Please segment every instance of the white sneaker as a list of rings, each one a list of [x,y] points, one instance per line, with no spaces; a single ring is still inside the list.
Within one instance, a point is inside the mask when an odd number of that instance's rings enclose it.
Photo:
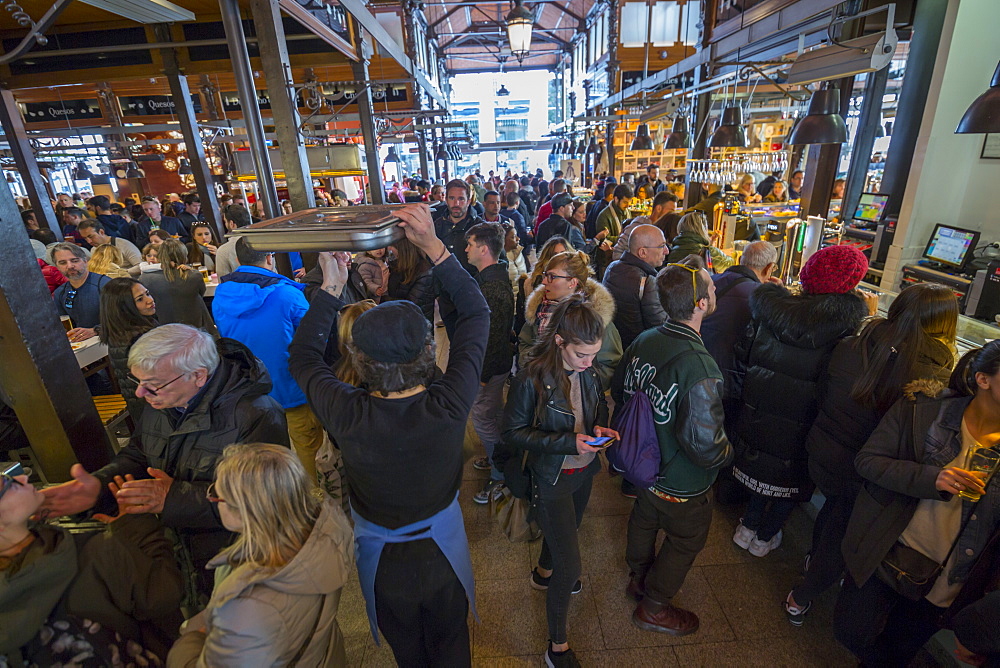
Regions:
[[[733,536],[733,542],[743,549],[748,549],[751,543],[755,538],[756,532],[749,529],[743,525],[741,520]]]
[[[782,531],[780,531],[767,541],[761,541],[754,537],[749,546],[748,551],[753,555],[759,557],[764,557],[772,551],[780,546],[782,541]]]

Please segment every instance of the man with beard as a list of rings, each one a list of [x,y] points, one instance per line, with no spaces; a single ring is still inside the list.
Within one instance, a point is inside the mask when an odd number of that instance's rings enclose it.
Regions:
[[[660,453],[660,470],[655,484],[639,491],[629,520],[626,559],[631,572],[626,594],[639,603],[632,615],[633,624],[645,630],[681,635],[697,632],[700,623],[696,614],[670,604],[707,539],[712,517],[711,487],[720,469],[731,461],[734,453],[723,428],[722,374],[702,342],[700,330],[703,319],[715,309],[715,287],[699,256],[691,255],[679,263],[669,264],[656,276],[656,290],[668,320],[663,325],[648,330],[638,336],[622,357],[611,383],[612,397],[620,407],[641,389],[651,401]],[[666,537],[658,554],[655,549],[658,531],[664,529]]]
[[[466,234],[472,227],[484,221],[470,208],[471,185],[459,179],[453,179],[445,186],[445,200],[447,208],[434,219],[435,234],[442,241],[449,252],[456,256],[461,265],[470,275],[475,276],[478,270],[469,263],[466,251]],[[438,302],[441,317],[450,338],[454,335],[457,317],[456,309],[447,294],[437,290],[440,295]]]
[[[87,266],[87,256],[83,249],[73,243],[58,243],[52,249],[53,262],[56,267],[68,281],[55,289],[53,295],[59,316],[70,316],[74,327],[69,333],[69,340],[75,342],[90,339],[97,334],[100,321],[100,289],[112,279],[104,275],[90,272]]]

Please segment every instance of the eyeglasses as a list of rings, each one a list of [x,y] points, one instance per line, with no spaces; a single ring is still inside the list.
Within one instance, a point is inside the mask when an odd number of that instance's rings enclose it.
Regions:
[[[569,280],[573,278],[573,277],[565,275],[559,275],[552,272],[543,272],[542,275],[543,280],[552,281],[556,279],[564,279]]]
[[[668,245],[665,243],[656,246],[648,247],[640,247],[644,249],[649,249],[664,250],[668,248]]]
[[[667,266],[682,268],[690,272],[692,280],[693,299],[694,307],[697,308],[699,301],[697,287],[697,276],[699,269],[680,263],[669,263]]]
[[[167,382],[157,387],[153,387],[144,381],[141,381],[131,373],[127,373],[127,377],[131,380],[136,383],[138,387],[142,387],[146,392],[152,396],[157,396],[160,391],[186,375],[187,374],[182,374]]]
[[[25,475],[29,472],[18,462],[9,462],[3,464],[2,472],[0,472],[0,500],[14,485],[23,486],[24,483],[16,479],[16,476]]]
[[[212,482],[209,486],[206,493],[206,499],[211,503],[226,503],[225,499],[222,498],[216,495],[216,483]]]

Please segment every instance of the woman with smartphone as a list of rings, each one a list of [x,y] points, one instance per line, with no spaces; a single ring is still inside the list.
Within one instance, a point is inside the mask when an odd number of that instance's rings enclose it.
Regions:
[[[567,622],[570,595],[581,591],[581,558],[577,532],[590,496],[593,478],[601,466],[597,453],[619,436],[607,427],[608,412],[600,378],[592,365],[602,346],[605,324],[597,309],[582,295],[573,293],[555,306],[538,340],[529,352],[526,364],[512,382],[504,417],[504,443],[518,452],[527,451],[527,464],[532,481],[532,505],[545,537],[537,567],[531,572],[531,587],[547,592],[546,611],[550,643],[544,659],[549,667],[579,665],[568,643]]]

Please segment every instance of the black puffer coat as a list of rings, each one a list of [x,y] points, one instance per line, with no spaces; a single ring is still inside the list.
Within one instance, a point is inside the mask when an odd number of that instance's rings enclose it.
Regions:
[[[216,506],[206,499],[207,488],[214,479],[216,465],[225,447],[235,443],[272,443],[290,446],[284,413],[280,405],[268,395],[272,388],[270,378],[263,365],[246,346],[234,340],[223,338],[216,341],[221,363],[209,380],[197,405],[179,418],[172,409],[157,410],[147,405],[128,446],[122,449],[109,464],[93,473],[101,482],[102,493],[95,508],[98,512],[115,514],[115,503],[106,485],[117,475],[131,474],[138,479],[148,478],[147,467],[161,469],[173,478],[161,516],[164,525],[176,529],[182,537],[187,538],[195,564],[204,563],[227,544],[232,535],[222,527]]]
[[[539,399],[534,384],[526,371],[522,370],[512,381],[504,414],[502,444],[498,445],[494,457],[504,461],[526,450],[528,454],[527,465],[539,484],[553,485],[557,482],[565,456],[578,454],[576,446],[575,417],[569,402],[556,383],[547,385],[543,414],[538,414]],[[591,367],[581,374],[581,386],[584,404],[583,413],[586,419],[586,433],[593,434],[593,426],[608,426],[608,409],[601,380],[595,369]]]
[[[860,405],[851,398],[852,388],[864,369],[864,351],[857,345],[858,337],[849,337],[836,345],[821,384],[823,397],[818,414],[806,440],[810,477],[826,496],[856,496],[863,481],[855,470],[854,459],[871,435],[884,413],[872,407]],[[923,347],[915,369],[907,381],[922,379],[935,379],[946,384],[954,357],[943,343]],[[877,329],[865,342],[870,351],[880,344]]]
[[[808,476],[805,440],[819,410],[819,381],[839,340],[855,333],[869,312],[859,294],[793,295],[781,285],[765,284],[756,289],[750,298],[751,320],[747,337],[739,344],[734,381],[725,391],[734,391],[739,398],[739,411],[732,436],[738,454],[733,476],[750,490],[768,496],[804,501],[811,497],[813,487]]]
[[[627,348],[638,335],[649,328],[661,325],[666,319],[666,314],[660,302],[656,282],[657,269],[630,252],[626,252],[617,260],[611,263],[604,275],[603,284],[614,298],[616,306],[614,321],[622,341],[623,348]]]

